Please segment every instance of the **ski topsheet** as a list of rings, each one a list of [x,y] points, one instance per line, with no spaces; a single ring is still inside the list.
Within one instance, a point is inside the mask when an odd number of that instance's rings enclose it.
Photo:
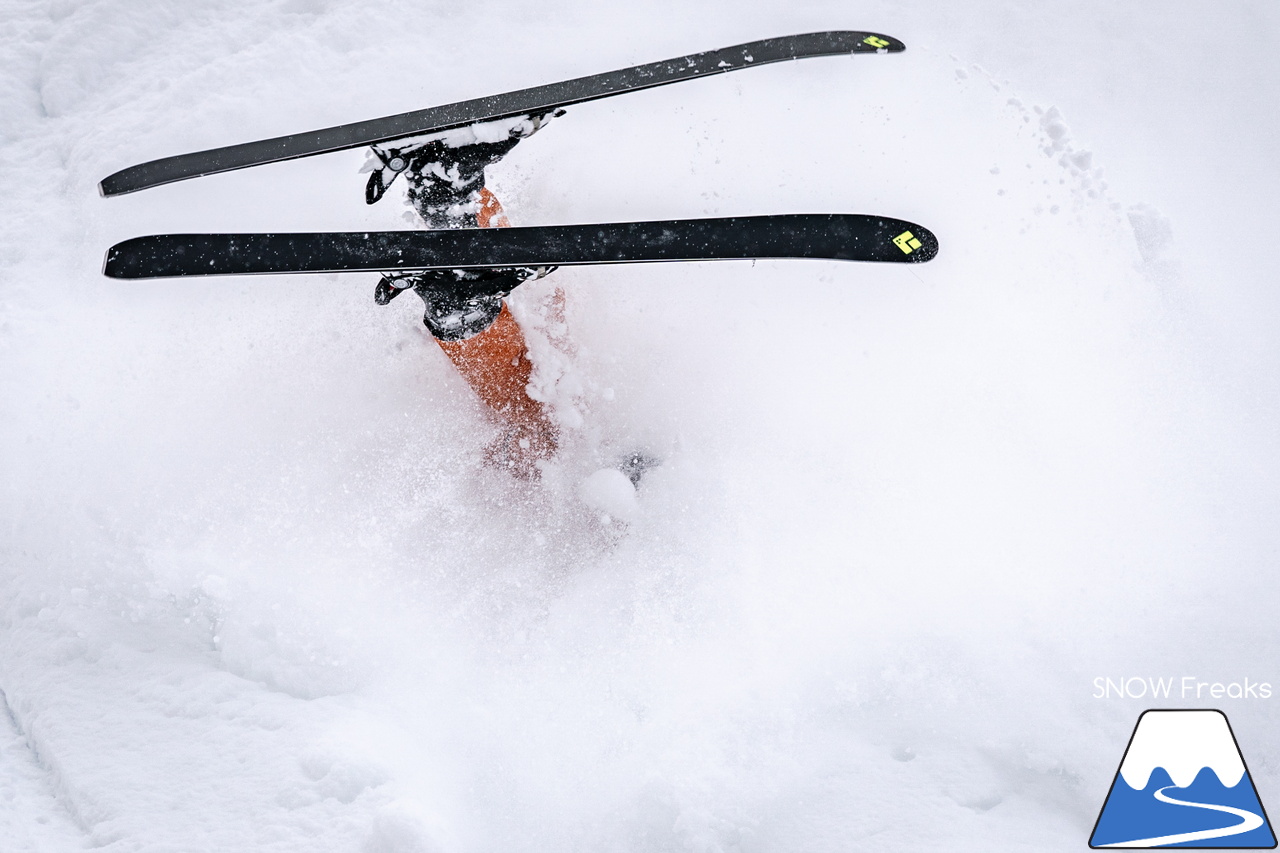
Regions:
[[[859,214],[793,214],[783,215],[580,225],[417,231],[331,233],[151,235],[126,240],[108,250],[103,272],[109,277],[130,279],[211,275],[401,271],[564,266],[640,262],[786,258],[804,258],[879,262],[925,262],[936,256],[938,239],[923,226],[897,219]]]
[[[832,31],[773,38],[536,87],[365,121],[159,159],[120,170],[99,182],[102,195],[111,196],[196,177],[361,146],[515,116],[545,114],[560,107],[715,74],[793,59],[848,54],[903,51],[906,45],[891,36],[860,31]]]

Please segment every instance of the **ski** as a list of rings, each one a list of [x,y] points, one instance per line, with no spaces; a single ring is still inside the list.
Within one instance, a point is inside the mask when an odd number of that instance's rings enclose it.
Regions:
[[[406,271],[568,266],[621,263],[802,258],[878,262],[920,263],[932,259],[939,249],[936,237],[924,227],[898,219],[858,214],[791,214],[783,215],[551,226],[418,231],[258,234],[183,234],[142,236],[122,242],[108,249],[103,271],[108,277],[130,279],[215,275]]]
[[[767,39],[721,49],[471,100],[344,125],[159,159],[123,169],[102,180],[98,186],[103,196],[113,196],[196,177],[447,130],[477,123],[526,115],[544,115],[570,105],[715,74],[794,59],[860,53],[897,52],[905,49],[903,42],[883,34],[854,31],[830,31]]]

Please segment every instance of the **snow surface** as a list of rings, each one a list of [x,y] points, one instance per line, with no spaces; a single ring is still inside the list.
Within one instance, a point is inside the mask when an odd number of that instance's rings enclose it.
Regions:
[[[1229,788],[1236,785],[1247,772],[1225,716],[1218,710],[1181,710],[1177,711],[1148,711],[1140,719],[1120,768],[1120,773],[1129,787],[1140,791],[1145,789],[1151,774],[1156,767],[1163,767],[1168,773],[1174,785],[1180,788],[1189,787],[1203,768],[1211,768],[1222,784]]]
[[[1270,258],[1280,174],[1280,12],[1274,2],[742,2],[594,4],[380,0],[0,0],[0,502],[0,830],[5,851],[782,851],[1082,849],[1143,700],[1091,699],[1097,675],[1280,681],[1275,669],[1280,305]],[[516,293],[515,309],[534,330],[535,393],[555,404],[567,447],[542,487],[529,489],[479,464],[494,427],[422,329],[413,299],[375,307],[372,275],[120,283],[99,275],[106,246],[148,232],[403,228],[397,200],[364,206],[361,150],[199,179],[111,200],[97,197],[101,177],[145,159],[410,110],[781,34],[840,28],[880,30],[905,40],[906,53],[790,62],[575,107],[493,169],[491,182],[517,224],[804,212],[881,213],[927,224],[942,241],[937,261],[914,268],[814,262],[669,265],[563,270]],[[624,525],[581,503],[581,481],[636,449],[658,456]],[[1226,706],[1264,802],[1280,791],[1275,699]],[[563,324],[545,302],[556,285],[568,294]]]

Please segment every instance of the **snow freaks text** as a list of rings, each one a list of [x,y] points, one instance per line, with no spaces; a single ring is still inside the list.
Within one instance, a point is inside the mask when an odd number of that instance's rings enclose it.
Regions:
[[[1247,677],[1239,681],[1223,682],[1202,680],[1194,676],[1170,677],[1127,677],[1113,678],[1099,676],[1093,680],[1093,699],[1132,699],[1155,698],[1202,699],[1269,699],[1272,695],[1271,683],[1254,681]]]

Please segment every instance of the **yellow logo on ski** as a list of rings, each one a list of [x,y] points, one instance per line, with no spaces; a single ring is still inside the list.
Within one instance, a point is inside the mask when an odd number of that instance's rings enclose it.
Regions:
[[[914,236],[911,231],[906,231],[893,238],[893,243],[901,249],[904,254],[910,254],[914,251],[920,249],[922,245],[921,241]]]
[[[877,49],[883,49],[888,47],[890,43],[885,40],[873,35],[869,35],[862,41],[865,43]]]

